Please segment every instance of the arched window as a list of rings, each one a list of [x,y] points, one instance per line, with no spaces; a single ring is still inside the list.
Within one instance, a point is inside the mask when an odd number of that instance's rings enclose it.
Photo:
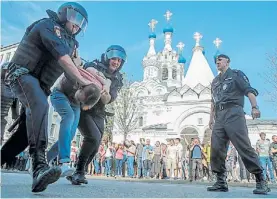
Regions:
[[[143,126],[143,117],[141,117],[143,116],[139,117],[139,125],[140,127]]]
[[[168,78],[168,69],[167,68],[163,68],[162,73],[162,80],[167,80]]]
[[[156,92],[157,94],[161,94],[162,93],[162,89],[157,89]]]
[[[139,97],[143,96],[144,94],[144,92],[143,91],[139,91],[137,95]]]
[[[172,79],[176,80],[177,78],[177,70],[178,69],[174,68],[172,70]]]

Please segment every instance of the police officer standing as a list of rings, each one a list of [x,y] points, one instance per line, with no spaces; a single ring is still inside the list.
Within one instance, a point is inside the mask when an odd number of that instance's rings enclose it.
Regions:
[[[243,108],[244,106],[244,96],[248,97],[252,107],[252,115],[253,119],[260,117],[260,112],[256,101],[256,97],[258,94],[257,90],[251,87],[248,79],[242,71],[231,69],[229,68],[230,58],[226,55],[221,54],[217,56],[216,61],[217,68],[220,73],[213,81],[211,86],[212,88],[212,95],[211,112],[209,125],[212,130],[211,145],[211,166],[212,170],[217,176],[217,182],[212,186],[207,188],[208,191],[220,191],[224,192],[228,191],[228,186],[226,180],[226,172],[225,161],[227,153],[227,149],[230,141],[233,143],[248,171],[254,174],[256,178],[256,189],[252,192],[255,194],[267,194],[270,190],[267,185],[267,183],[263,177],[262,170],[258,157],[251,145],[248,135],[248,130],[246,124],[245,116]]]
[[[4,137],[5,129],[7,122],[5,118],[6,117],[7,117],[10,109],[11,107],[12,113],[12,119],[16,119],[18,117],[19,113],[19,105],[18,101],[14,96],[9,86],[4,83],[5,76],[7,72],[8,66],[9,63],[7,62],[3,64],[1,68],[1,136],[0,145],[2,145],[2,142]]]
[[[101,57],[101,61],[95,60],[85,64],[84,67],[85,69],[91,67],[103,73],[106,78],[111,80],[110,88],[103,89],[101,93],[101,97],[97,104],[91,109],[86,111],[82,110],[79,123],[79,129],[81,133],[84,137],[82,146],[81,147],[76,166],[76,170],[72,176],[68,176],[67,178],[73,185],[87,184],[87,181],[85,177],[85,172],[86,164],[90,163],[97,152],[104,132],[105,114],[105,104],[110,103],[116,99],[118,91],[120,90],[123,85],[122,78],[122,74],[119,72],[123,65],[126,60],[126,54],[125,49],[118,45],[111,45]]]
[[[78,47],[78,43],[75,38],[78,33],[85,30],[88,22],[88,18],[86,10],[78,3],[71,2],[62,4],[56,12],[49,10],[46,11],[50,18],[44,18],[35,22],[28,27],[8,67],[9,71],[5,79],[6,83],[9,84],[12,90],[23,105],[25,112],[19,124],[18,128],[1,149],[1,165],[21,152],[29,145],[29,152],[32,159],[32,168],[33,176],[32,192],[40,192],[45,190],[49,184],[53,183],[59,179],[61,172],[60,167],[49,167],[46,161],[45,152],[48,142],[48,114],[49,106],[47,98],[50,93],[50,89],[63,72],[72,79],[77,81],[81,87],[91,83],[82,77],[72,60],[74,57],[74,53]]]

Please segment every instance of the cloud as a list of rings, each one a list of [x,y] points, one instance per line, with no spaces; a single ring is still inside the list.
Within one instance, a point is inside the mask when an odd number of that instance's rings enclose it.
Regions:
[[[47,17],[46,11],[47,9],[51,9],[56,10],[61,3],[59,2],[12,2],[12,1],[5,5],[8,7],[6,8],[13,11],[14,18],[12,19],[1,19],[1,44],[5,45],[9,45],[20,41],[27,27],[37,20],[38,20],[44,17]]]
[[[25,31],[25,28],[22,28],[18,26],[13,25],[12,23],[8,23],[6,20],[2,19],[1,22],[1,44],[4,45],[8,45],[19,42],[21,39]]]
[[[138,42],[135,44],[131,46],[127,47],[126,48],[126,49],[128,52],[132,52],[139,51],[143,49],[147,49],[147,48],[149,45],[149,40],[147,40],[149,39]],[[161,33],[157,35],[156,40],[157,41],[162,40],[164,38],[164,34],[162,33]]]

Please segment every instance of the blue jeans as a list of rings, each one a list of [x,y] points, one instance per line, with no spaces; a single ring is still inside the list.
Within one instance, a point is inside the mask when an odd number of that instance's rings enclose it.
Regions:
[[[101,173],[100,170],[100,162],[96,160],[94,160],[95,174],[100,174]]]
[[[128,176],[133,177],[134,175],[134,156],[129,156],[127,157],[128,171]]]
[[[70,103],[70,102],[66,96],[66,95],[56,89],[54,89],[50,96],[50,99],[53,106],[55,110],[61,117],[59,136],[58,144],[59,152],[59,163],[66,163],[70,162],[70,160],[71,142],[75,135],[78,125],[80,117],[80,107],[81,106]]]
[[[142,157],[138,157],[137,160],[137,173],[138,177],[143,177],[143,164]]]
[[[105,163],[105,167],[106,175],[109,176],[111,175],[111,173],[112,159],[110,158],[106,158]]]
[[[116,159],[116,173],[115,171],[116,175],[121,176],[122,176],[122,171],[123,159]]]
[[[265,179],[267,179],[266,174],[267,176],[267,168],[268,168],[270,176],[271,181],[274,181],[275,180],[273,170],[272,162],[269,157],[259,157],[261,165],[263,169],[264,180]]]

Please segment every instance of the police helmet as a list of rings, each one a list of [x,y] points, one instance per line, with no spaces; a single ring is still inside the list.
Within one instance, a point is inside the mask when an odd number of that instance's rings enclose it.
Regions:
[[[83,6],[75,2],[68,2],[63,4],[59,7],[57,12],[60,20],[63,24],[64,23],[68,21],[76,25],[80,28],[78,32],[75,34],[77,34],[81,31],[85,32],[86,29],[88,24],[88,16],[87,12]]]
[[[125,49],[119,45],[110,45],[112,46],[108,47],[105,53],[105,61],[108,62],[108,60],[112,59],[113,58],[120,58],[122,60],[120,68],[124,63],[125,62],[126,62],[127,57]]]

